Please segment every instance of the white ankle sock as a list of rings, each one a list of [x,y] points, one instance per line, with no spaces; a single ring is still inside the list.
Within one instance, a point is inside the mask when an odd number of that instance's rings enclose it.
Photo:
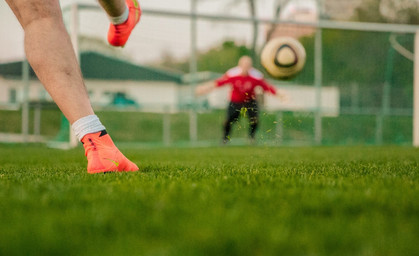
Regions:
[[[87,134],[94,133],[104,130],[105,130],[105,128],[102,124],[99,119],[96,115],[90,115],[79,119],[72,124],[72,128],[75,133],[75,134],[80,141],[81,141],[83,137]]]
[[[129,14],[129,9],[127,5],[126,8],[124,12],[120,16],[114,17],[109,16],[109,18],[112,24],[116,25],[124,23],[128,18]]]

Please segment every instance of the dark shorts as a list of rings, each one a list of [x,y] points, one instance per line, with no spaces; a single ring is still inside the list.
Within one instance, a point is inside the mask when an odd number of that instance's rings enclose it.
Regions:
[[[228,107],[227,114],[227,118],[229,122],[234,122],[238,120],[239,119],[243,109],[245,115],[249,117],[250,121],[255,120],[253,121],[257,121],[258,117],[258,105],[256,100],[252,100],[247,102],[241,103],[230,102]]]

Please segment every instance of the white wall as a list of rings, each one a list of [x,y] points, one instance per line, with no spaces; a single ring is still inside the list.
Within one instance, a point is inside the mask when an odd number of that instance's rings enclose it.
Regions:
[[[17,94],[17,101],[18,103],[22,102],[23,98],[23,83],[21,80],[9,79],[5,79],[0,76],[0,104],[6,104],[10,103],[10,90],[16,90]],[[53,101],[49,95],[45,90],[42,85],[38,80],[31,80],[29,88],[29,100],[31,101],[43,99],[41,100]]]
[[[126,94],[127,98],[134,100],[141,106],[143,110],[154,110],[162,109],[164,105],[169,107],[171,109],[176,109],[178,102],[178,88],[177,84],[169,82],[146,82],[124,81],[112,81],[90,80],[86,80],[85,83],[93,105],[102,106],[108,105],[113,100],[109,93],[121,92]]]
[[[305,111],[312,111],[316,110],[316,88],[312,86],[296,86],[292,86],[282,87],[283,90],[286,91],[290,98],[289,103],[282,103],[274,97],[270,95],[265,95],[265,106],[267,110],[282,110]],[[339,113],[340,102],[340,98],[339,91],[337,87],[323,87],[321,91],[321,110],[324,115],[329,116],[337,116]]]
[[[112,93],[121,92],[126,94],[127,98],[134,100],[141,106],[143,110],[162,111],[164,110],[166,105],[171,110],[176,110],[178,105],[178,86],[176,83],[166,82],[146,82],[124,81],[85,80],[86,87],[89,93],[92,105],[100,107],[107,106],[113,101]],[[10,103],[10,90],[14,88],[17,92],[17,103],[22,102],[23,88],[23,84],[21,80],[5,79],[0,77],[0,104],[4,105]],[[31,101],[42,100],[52,101],[51,97],[47,93],[42,85],[38,80],[30,81],[30,87],[29,98]]]
[[[122,92],[126,93],[127,97],[134,100],[141,106],[143,111],[163,111],[167,110],[166,106],[172,111],[176,111],[178,106],[179,98],[182,88],[175,83],[165,82],[148,82],[116,81],[86,80],[85,82],[93,105],[101,107],[109,105],[112,100],[111,93]],[[301,86],[293,85],[276,87],[287,92],[290,98],[290,102],[284,103],[269,94],[265,94],[264,108],[270,111],[280,110],[301,111],[313,111],[316,107],[316,92],[314,86]],[[339,114],[340,98],[338,87],[323,87],[321,97],[322,97],[321,104],[323,115],[334,116]],[[9,103],[9,90],[13,88],[17,90],[17,98],[20,103],[22,99],[22,82],[19,80],[8,80],[0,78],[0,104],[5,104]],[[208,95],[208,99],[210,107],[215,108],[225,108],[229,102],[231,89],[228,85],[215,90]],[[52,102],[52,100],[39,81],[31,81],[29,98],[32,100],[44,99]],[[189,87],[183,87],[183,93],[190,91]]]

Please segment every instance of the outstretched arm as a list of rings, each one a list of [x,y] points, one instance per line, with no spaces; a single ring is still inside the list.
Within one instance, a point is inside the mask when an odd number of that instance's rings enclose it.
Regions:
[[[264,80],[262,80],[264,79],[260,80],[260,85],[263,89],[263,90],[268,92],[274,95],[280,100],[283,102],[287,102],[289,101],[289,97],[287,93],[285,91],[275,88],[275,87]]]
[[[195,94],[198,96],[204,95],[209,93],[214,89],[217,87],[218,87],[231,83],[231,77],[224,75],[224,76],[214,81],[211,81],[203,85],[197,87],[195,91]]]
[[[216,89],[216,85],[213,81],[207,83],[196,87],[195,92],[195,93],[197,96],[201,96],[210,93],[215,87]]]
[[[278,89],[277,88],[276,94],[277,98],[281,101],[285,103],[286,103],[290,101],[290,97],[285,91]]]

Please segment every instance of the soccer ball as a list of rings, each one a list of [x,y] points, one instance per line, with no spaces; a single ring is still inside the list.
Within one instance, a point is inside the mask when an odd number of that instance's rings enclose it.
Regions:
[[[297,40],[293,38],[289,37],[280,37],[271,40],[265,45],[262,51],[261,58],[261,63],[270,75],[276,78],[281,79],[288,79],[298,74],[303,68],[305,64],[306,58],[306,53],[304,48],[301,43]]]

